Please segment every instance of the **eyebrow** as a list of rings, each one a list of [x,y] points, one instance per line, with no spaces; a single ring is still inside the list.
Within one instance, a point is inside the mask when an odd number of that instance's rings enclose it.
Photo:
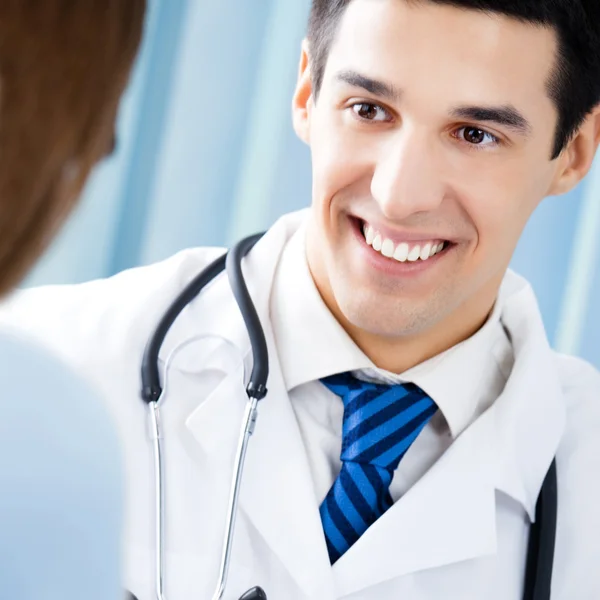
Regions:
[[[530,122],[511,104],[499,106],[456,106],[450,112],[450,117],[498,124],[504,126],[525,137],[531,133],[532,128]],[[398,102],[403,94],[400,89],[389,83],[368,77],[358,72],[351,70],[343,70],[336,74],[335,80],[353,87],[361,88],[370,93],[392,102]]]
[[[347,84],[353,87],[361,88],[373,94],[391,101],[398,101],[402,93],[396,87],[388,83],[368,77],[352,70],[343,70],[336,74],[335,79],[339,82]]]

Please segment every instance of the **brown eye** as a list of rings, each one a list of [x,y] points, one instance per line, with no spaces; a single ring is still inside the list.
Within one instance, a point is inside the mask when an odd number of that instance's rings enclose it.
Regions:
[[[467,142],[474,144],[481,144],[485,138],[485,132],[480,129],[470,127],[465,129],[464,137]]]
[[[367,103],[357,103],[351,107],[360,119],[371,121],[385,121],[389,120],[387,113],[383,108],[375,104]]]
[[[467,126],[459,129],[458,132],[458,137],[470,145],[480,147],[482,148],[496,146],[501,144],[501,140],[494,135],[477,127]]]

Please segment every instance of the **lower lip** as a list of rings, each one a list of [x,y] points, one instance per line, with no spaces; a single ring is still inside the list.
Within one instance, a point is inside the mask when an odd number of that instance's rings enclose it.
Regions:
[[[426,260],[408,261],[402,262],[384,256],[367,244],[362,229],[362,223],[351,217],[351,228],[359,244],[359,250],[370,267],[391,277],[416,277],[432,269],[452,251],[453,245],[451,244],[433,256]]]

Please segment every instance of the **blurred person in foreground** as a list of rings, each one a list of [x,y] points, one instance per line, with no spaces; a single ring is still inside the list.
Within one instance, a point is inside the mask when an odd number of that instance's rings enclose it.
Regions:
[[[528,218],[545,197],[571,191],[589,172],[600,140],[600,7],[597,0],[314,0],[293,103],[295,132],[310,146],[313,170],[312,207],[280,219],[248,254],[243,267],[270,350],[269,381],[246,461],[227,597],[235,599],[254,585],[262,585],[270,600],[523,600],[528,541],[540,487],[555,460],[558,474],[558,510],[551,600],[600,599],[600,374],[583,360],[558,354],[551,347],[530,285],[507,267]],[[165,449],[165,595],[170,600],[211,597],[217,578],[233,458],[246,402],[243,372],[251,360],[248,336],[225,276],[208,287],[174,323],[159,357],[162,367],[175,348],[191,345],[172,362],[161,422]],[[127,465],[126,586],[142,600],[154,598],[155,562],[153,454],[146,406],[140,398],[140,367],[145,346],[161,316],[183,287],[223,251],[196,247],[158,264],[77,286],[53,286],[17,294],[1,313],[48,342],[102,386],[122,433]]]
[[[121,579],[122,469],[118,439],[101,400],[83,380],[36,343],[11,328],[9,323],[0,334],[0,597],[12,600],[116,600],[123,596]],[[52,239],[72,209],[93,166],[112,150],[118,102],[127,82],[141,36],[146,0],[1,0],[0,5],[0,294],[5,295],[17,285]]]

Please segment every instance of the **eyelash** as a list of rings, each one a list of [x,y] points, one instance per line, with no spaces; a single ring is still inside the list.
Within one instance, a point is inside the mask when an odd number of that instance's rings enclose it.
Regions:
[[[470,143],[464,140],[459,140],[465,144],[471,149],[480,151],[490,147],[496,147],[502,144],[502,140],[498,137],[484,129],[480,127],[471,125],[463,125],[463,126],[455,130],[455,133],[471,129],[481,131],[486,136],[492,139],[492,143],[487,145]],[[376,121],[360,117],[357,113],[355,109],[359,107],[371,107],[380,110],[390,117],[390,112],[382,106],[375,103],[367,102],[357,102],[349,106],[349,108],[356,119],[362,123],[367,123],[371,122],[378,123],[384,123],[390,121]],[[453,134],[453,137],[458,139],[458,135]]]

